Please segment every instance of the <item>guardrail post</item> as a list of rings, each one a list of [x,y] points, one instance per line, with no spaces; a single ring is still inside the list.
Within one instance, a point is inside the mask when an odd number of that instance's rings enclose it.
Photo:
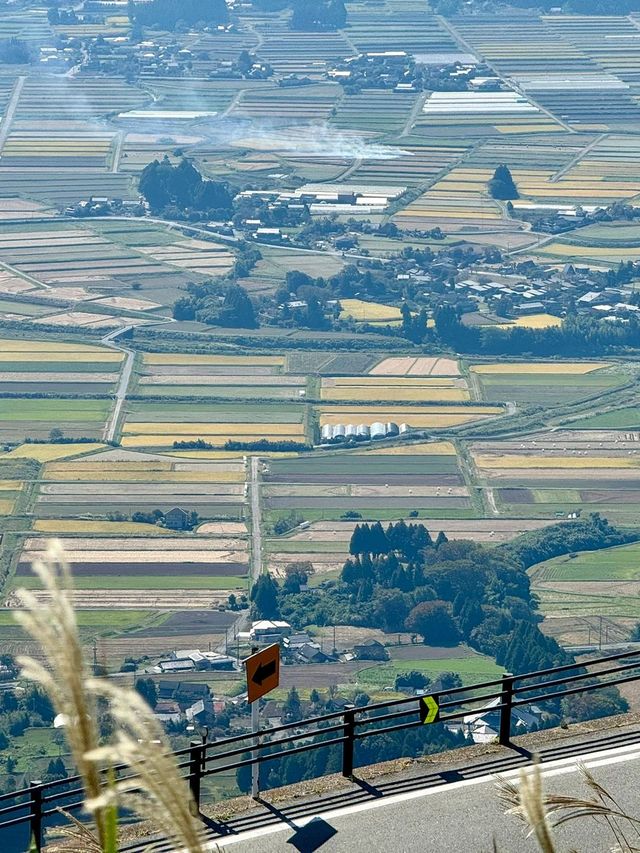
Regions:
[[[201,741],[195,740],[190,741],[189,764],[189,785],[193,800],[192,807],[194,811],[194,817],[200,816],[201,782],[203,766],[204,749]]]
[[[38,853],[42,850],[43,839],[42,836],[43,824],[42,805],[42,780],[34,780],[29,783],[30,795],[30,821],[31,843],[35,848]]]
[[[347,778],[353,778],[355,734],[355,714],[356,712],[354,708],[344,710],[344,734],[342,768],[342,775]]]
[[[499,736],[499,744],[507,747],[510,743],[511,731],[511,718],[514,682],[514,677],[512,673],[503,673],[502,678],[500,701],[502,707],[500,713]]]

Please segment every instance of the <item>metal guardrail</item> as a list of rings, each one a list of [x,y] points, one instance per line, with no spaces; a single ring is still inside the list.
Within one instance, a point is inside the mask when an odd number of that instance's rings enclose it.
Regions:
[[[304,752],[339,745],[342,749],[342,775],[350,779],[354,774],[355,743],[366,738],[423,725],[419,713],[421,697],[414,696],[345,709],[315,717],[288,723],[255,734],[246,733],[216,741],[198,740],[172,754],[190,788],[196,807],[200,810],[202,781],[209,776],[256,764],[261,765]],[[501,678],[431,694],[439,707],[438,723],[462,719],[471,714],[499,713],[499,744],[506,746],[510,744],[513,709],[640,679],[640,648],[576,664],[572,664],[516,675],[505,673]],[[42,850],[46,820],[59,814],[60,808],[71,813],[82,808],[84,795],[80,776],[46,783],[33,780],[27,788],[0,796],[0,830],[26,824],[38,851]],[[117,778],[137,778],[122,766],[109,770]]]

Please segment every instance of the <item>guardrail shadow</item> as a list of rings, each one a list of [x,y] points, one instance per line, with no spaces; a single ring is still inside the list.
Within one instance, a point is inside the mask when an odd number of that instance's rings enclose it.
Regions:
[[[499,747],[499,753],[465,765],[461,756],[459,765],[442,769],[433,768],[421,773],[417,761],[406,775],[372,783],[355,775],[350,783],[336,791],[303,801],[281,805],[269,801],[267,791],[256,801],[256,808],[245,814],[221,822],[203,816],[207,837],[211,841],[278,824],[288,824],[295,833],[287,842],[302,853],[314,851],[336,832],[324,837],[331,825],[322,820],[324,827],[317,823],[313,831],[303,832],[312,822],[302,827],[297,826],[297,821],[316,817],[320,820],[322,814],[337,809],[412,791],[437,787],[450,783],[501,774],[530,764],[535,755],[543,763],[563,758],[575,757],[584,753],[640,743],[640,728],[615,733],[605,732],[598,736],[578,735],[569,742],[552,743],[533,752],[521,744],[512,743],[507,747]],[[128,853],[138,853],[148,848],[139,842],[122,850]],[[311,846],[324,838],[317,846]]]

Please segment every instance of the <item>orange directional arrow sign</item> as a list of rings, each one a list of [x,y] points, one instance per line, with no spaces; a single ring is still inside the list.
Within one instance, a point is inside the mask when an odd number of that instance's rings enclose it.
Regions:
[[[279,683],[280,655],[280,648],[278,644],[274,644],[249,657],[245,661],[245,666],[247,685],[248,701],[252,703],[277,687]]]
[[[440,710],[437,695],[421,696],[419,703],[420,720],[424,724],[430,724],[439,721],[439,712]]]

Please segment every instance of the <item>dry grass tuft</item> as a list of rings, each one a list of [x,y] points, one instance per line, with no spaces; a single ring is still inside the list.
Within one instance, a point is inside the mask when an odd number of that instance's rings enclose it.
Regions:
[[[503,779],[497,781],[498,795],[506,814],[516,815],[529,829],[529,835],[534,835],[542,853],[556,853],[557,849],[552,832],[554,828],[579,819],[591,818],[606,825],[611,835],[613,845],[610,849],[612,853],[640,853],[640,819],[626,813],[613,796],[601,785],[584,765],[578,766],[583,782],[592,796],[584,798],[554,793],[544,794],[540,770],[537,761],[532,768],[520,770],[519,785]]]
[[[162,729],[150,708],[138,693],[91,676],[82,652],[73,600],[73,585],[69,565],[59,542],[52,542],[45,559],[34,562],[34,569],[49,597],[44,605],[27,589],[18,590],[24,609],[16,614],[16,619],[41,647],[47,665],[26,657],[18,658],[23,676],[41,685],[64,720],[64,730],[84,787],[86,808],[94,819],[96,830],[61,810],[70,823],[62,830],[66,840],[61,849],[89,853],[116,853],[116,818],[118,801],[144,818],[150,818],[186,853],[202,853],[195,807],[187,784],[175,763]],[[104,710],[113,725],[112,740],[107,744],[100,744],[98,729],[99,713]],[[128,778],[115,779],[111,773],[105,786],[100,768],[123,764],[133,772]]]

